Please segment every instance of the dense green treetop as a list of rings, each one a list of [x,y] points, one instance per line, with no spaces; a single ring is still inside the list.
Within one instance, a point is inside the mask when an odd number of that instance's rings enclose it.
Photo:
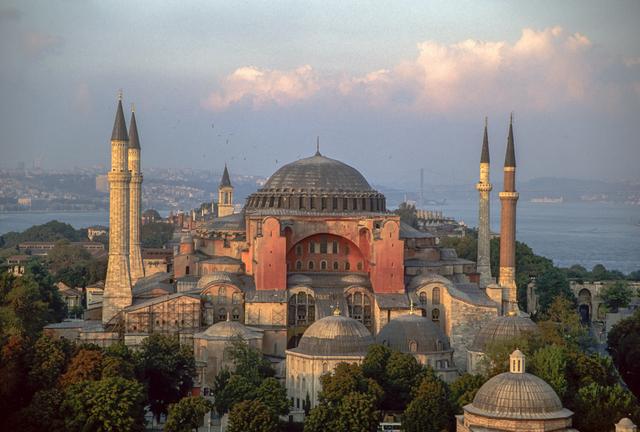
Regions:
[[[212,409],[212,403],[200,396],[190,396],[182,398],[179,402],[170,406],[168,416],[164,428],[164,432],[189,432],[196,431],[202,422],[204,415]]]
[[[624,381],[636,396],[640,398],[640,309],[637,309],[632,316],[622,320],[614,326],[608,335],[608,350],[612,357]]]
[[[278,419],[271,409],[262,402],[258,400],[248,400],[237,403],[232,409],[229,414],[229,421],[227,429],[228,432],[276,432],[278,429]]]

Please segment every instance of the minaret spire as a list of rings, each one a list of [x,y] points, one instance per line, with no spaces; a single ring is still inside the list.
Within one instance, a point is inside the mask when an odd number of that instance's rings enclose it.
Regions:
[[[120,92],[118,99],[114,124],[111,140],[111,169],[108,175],[110,197],[109,202],[109,252],[102,311],[102,324],[107,324],[132,302],[132,289],[129,259],[129,191],[131,176],[128,164],[128,151],[129,141],[122,105],[122,93]]]
[[[490,164],[488,136],[488,120],[485,116],[485,123],[483,140],[480,163],[480,177],[476,187],[479,193],[479,212],[478,235],[477,262],[477,271],[479,274],[479,286],[484,287],[494,282],[491,272],[490,261],[490,193],[492,189],[492,185],[490,182]]]
[[[315,157],[316,156],[321,156],[321,154],[319,148],[320,145],[319,140],[319,136],[317,136],[316,149]]]
[[[499,194],[501,204],[500,260],[499,271],[499,283],[506,292],[506,299],[503,295],[503,312],[507,313],[518,310],[515,260],[516,238],[516,208],[519,195],[516,191],[515,179],[516,171],[514,138],[513,133],[513,114],[511,114],[508,132],[504,169],[504,191]]]
[[[128,166],[131,177],[129,191],[129,261],[132,284],[134,284],[145,275],[141,249],[141,185],[143,178],[141,171],[141,152],[134,106],[132,103],[129,135]]]
[[[231,183],[229,173],[226,162],[225,164],[223,174],[218,189],[218,217],[228,216],[234,213],[233,198],[233,187]]]

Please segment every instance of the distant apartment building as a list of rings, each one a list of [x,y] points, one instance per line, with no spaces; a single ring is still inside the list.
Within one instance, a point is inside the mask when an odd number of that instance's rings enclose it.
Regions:
[[[28,242],[23,242],[18,245],[18,248],[21,252],[37,256],[46,256],[55,246],[57,242],[47,242],[30,241]],[[93,255],[99,255],[105,252],[105,247],[102,243],[86,241],[87,242],[70,242],[71,245],[82,247]]]
[[[26,264],[32,257],[28,255],[14,255],[7,258],[8,272],[13,275],[17,277],[22,276],[25,272]]]

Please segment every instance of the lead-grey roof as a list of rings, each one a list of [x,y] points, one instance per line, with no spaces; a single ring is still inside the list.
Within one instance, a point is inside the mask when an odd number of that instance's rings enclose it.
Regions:
[[[410,342],[415,342],[417,350],[415,352],[423,354],[440,351],[446,351],[450,350],[449,340],[439,326],[430,320],[421,316],[414,314],[406,314],[393,319],[383,327],[376,337],[376,342],[388,346],[392,349],[407,353],[411,352],[410,347]]]
[[[204,332],[198,333],[194,335],[194,339],[219,340],[230,340],[238,336],[245,340],[259,339],[263,339],[263,333],[261,330],[251,327],[246,326],[239,322],[227,320],[216,323],[207,328]]]
[[[317,356],[364,356],[369,348],[374,342],[373,338],[365,326],[360,322],[354,319],[343,316],[332,315],[321,319],[315,322],[307,328],[301,339],[297,348],[290,350],[303,354]]]
[[[129,134],[129,148],[136,149],[140,150],[140,146],[136,119],[135,114],[132,110],[131,114]]]
[[[483,141],[481,154],[481,158],[480,162],[483,163],[490,163],[489,147],[488,138],[488,132],[487,119],[485,116],[485,123]]]
[[[118,100],[118,102],[114,124],[111,139],[113,141],[119,140],[120,141],[127,141],[128,139],[127,129],[125,120],[121,100]]]
[[[232,187],[229,174],[228,169],[226,163],[225,163],[223,175],[220,183],[220,187]]]
[[[536,324],[530,318],[523,316],[499,316],[482,326],[469,349],[471,351],[484,353],[491,344],[504,341],[524,335],[527,332],[538,332],[539,330]]]
[[[372,192],[373,190],[365,178],[354,168],[342,162],[318,154],[287,164],[274,173],[265,184],[262,190],[276,190],[281,191],[285,189],[293,190],[326,191]]]
[[[411,238],[432,238],[435,237],[431,234],[426,232],[420,231],[405,222],[401,222],[400,227],[400,239]]]
[[[508,132],[508,136],[504,167],[516,167],[515,151],[514,146],[513,130],[512,123],[513,117],[511,116]]]
[[[533,419],[557,419],[570,417],[573,413],[563,407],[561,401],[551,386],[537,376],[527,373],[517,373],[505,372],[490,379],[479,389],[472,403],[465,406],[464,410],[480,416],[493,418],[522,420]]]

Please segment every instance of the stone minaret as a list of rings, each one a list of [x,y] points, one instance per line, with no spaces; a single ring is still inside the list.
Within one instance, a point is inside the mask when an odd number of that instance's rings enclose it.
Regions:
[[[140,167],[140,160],[141,152],[134,110],[132,106],[129,134],[128,161],[128,167],[131,177],[129,195],[129,259],[132,284],[144,276],[144,269],[141,250],[140,228],[141,222],[141,185],[143,178]]]
[[[218,217],[222,217],[233,214],[234,210],[233,203],[233,187],[231,184],[229,174],[226,163],[225,165],[223,175],[219,186],[218,197]]]
[[[515,278],[516,274],[515,264],[516,234],[516,206],[519,195],[516,191],[515,180],[516,165],[513,132],[513,116],[511,115],[509,128],[507,145],[504,168],[504,191],[499,193],[501,204],[500,260],[499,271],[499,285],[504,288],[507,294],[505,299],[508,304],[507,311],[514,310],[517,308],[517,290]]]
[[[130,305],[132,301],[132,290],[129,263],[129,184],[131,177],[128,168],[128,135],[120,96],[118,102],[116,115],[111,140],[111,171],[107,174],[110,188],[109,241],[109,252],[108,265],[103,299],[102,322],[106,324],[125,307]]]
[[[490,163],[487,124],[487,119],[485,116],[485,123],[483,143],[482,147],[480,165],[480,177],[476,187],[479,192],[479,211],[478,234],[477,261],[477,270],[480,275],[480,286],[485,287],[494,282],[491,274],[490,259],[490,193],[492,189],[492,185],[490,182]]]

